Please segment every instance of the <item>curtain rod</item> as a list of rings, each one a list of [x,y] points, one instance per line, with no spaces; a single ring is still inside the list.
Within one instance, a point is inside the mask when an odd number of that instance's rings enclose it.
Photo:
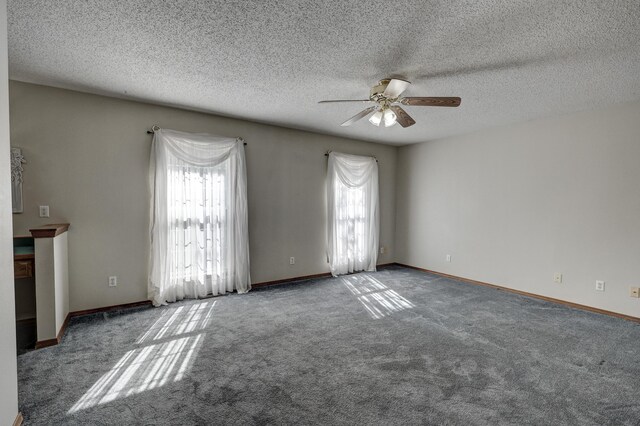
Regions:
[[[329,155],[332,151],[331,150],[327,151],[324,155],[324,156],[328,157]],[[375,157],[377,156],[369,156],[371,157],[377,162],[379,162],[377,158]]]
[[[146,133],[149,134],[153,134],[156,132],[154,131],[160,130],[160,127],[156,125],[152,126],[151,130],[147,130]],[[247,144],[244,140],[244,139],[240,137],[236,139],[243,141],[243,145],[246,146]]]

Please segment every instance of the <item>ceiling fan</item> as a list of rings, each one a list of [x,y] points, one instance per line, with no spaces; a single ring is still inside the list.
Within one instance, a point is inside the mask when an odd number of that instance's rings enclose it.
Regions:
[[[398,104],[409,106],[433,106],[456,107],[461,104],[461,98],[457,97],[399,97],[408,87],[411,83],[401,79],[388,78],[381,80],[371,89],[369,99],[361,100],[326,100],[318,102],[320,103],[367,102],[373,102],[376,104],[365,109],[341,124],[341,126],[349,126],[357,121],[370,115],[369,122],[376,126],[380,126],[381,122],[386,127],[390,127],[397,122],[404,128],[411,126],[417,122]]]

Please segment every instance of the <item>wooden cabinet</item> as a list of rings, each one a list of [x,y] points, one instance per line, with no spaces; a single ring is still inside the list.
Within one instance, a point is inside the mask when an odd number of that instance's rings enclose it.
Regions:
[[[22,260],[14,260],[14,276],[16,279],[21,278],[29,278],[33,277],[34,265],[34,259],[24,259]]]
[[[30,236],[16,236],[13,241],[14,255],[14,276],[16,279],[27,278],[32,278],[35,272],[34,255],[34,239]]]

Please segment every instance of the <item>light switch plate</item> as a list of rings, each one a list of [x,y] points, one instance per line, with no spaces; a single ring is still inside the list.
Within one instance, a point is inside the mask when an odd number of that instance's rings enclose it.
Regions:
[[[48,218],[49,216],[49,206],[45,205],[46,206],[39,206],[39,216],[42,218]]]

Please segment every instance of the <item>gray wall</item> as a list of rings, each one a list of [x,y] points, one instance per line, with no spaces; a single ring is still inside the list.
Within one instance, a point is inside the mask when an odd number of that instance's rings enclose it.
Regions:
[[[71,223],[69,234],[70,307],[72,311],[145,300],[148,250],[148,171],[151,137],[144,132],[154,124],[171,129],[243,137],[247,143],[248,191],[251,274],[253,283],[326,272],[324,182],[327,150],[378,156],[380,169],[381,243],[387,250],[379,259],[380,264],[394,261],[396,147],[350,140],[199,113],[11,81],[10,88],[12,145],[22,148],[26,159],[24,188],[25,214],[14,215],[14,233],[25,234],[30,227],[60,221]],[[38,217],[38,205],[50,205],[51,217],[45,220]],[[108,288],[108,275],[118,275],[118,288]],[[296,257],[296,265],[289,265],[290,256]]]
[[[324,190],[327,149],[375,155],[380,159],[381,243],[387,250],[378,263],[395,261],[640,317],[640,301],[628,297],[628,286],[640,284],[640,166],[640,104],[631,104],[479,132],[469,135],[398,148],[315,134],[204,114],[16,82],[10,82],[12,144],[23,149],[28,162],[25,167],[25,214],[13,216],[15,234],[26,233],[29,227],[57,221],[69,221],[70,291],[71,311],[146,299],[148,202],[147,174],[150,139],[144,132],[153,124],[180,130],[244,137],[248,143],[247,151],[252,279],[259,282],[326,272]],[[38,204],[51,205],[51,219],[37,218]],[[108,275],[119,276],[118,288],[107,287]],[[606,292],[595,292],[595,280],[606,280]],[[564,274],[562,285],[552,282],[554,271]],[[289,265],[289,256],[296,256],[296,265]],[[450,263],[445,261],[446,254],[453,255]]]
[[[640,102],[491,130],[401,148],[398,156],[396,260],[402,263],[640,317],[640,300],[628,297],[629,286],[640,286]],[[605,280],[605,292],[595,292],[595,280]],[[555,271],[563,274],[563,284],[552,282]],[[453,257],[450,263],[445,261],[447,253]]]
[[[7,44],[7,27],[6,0],[0,0],[0,272],[0,327],[0,365],[2,369],[0,383],[0,425],[12,425],[18,412],[17,387],[17,374],[14,297],[12,231],[11,194],[10,186],[9,135],[8,57]]]

